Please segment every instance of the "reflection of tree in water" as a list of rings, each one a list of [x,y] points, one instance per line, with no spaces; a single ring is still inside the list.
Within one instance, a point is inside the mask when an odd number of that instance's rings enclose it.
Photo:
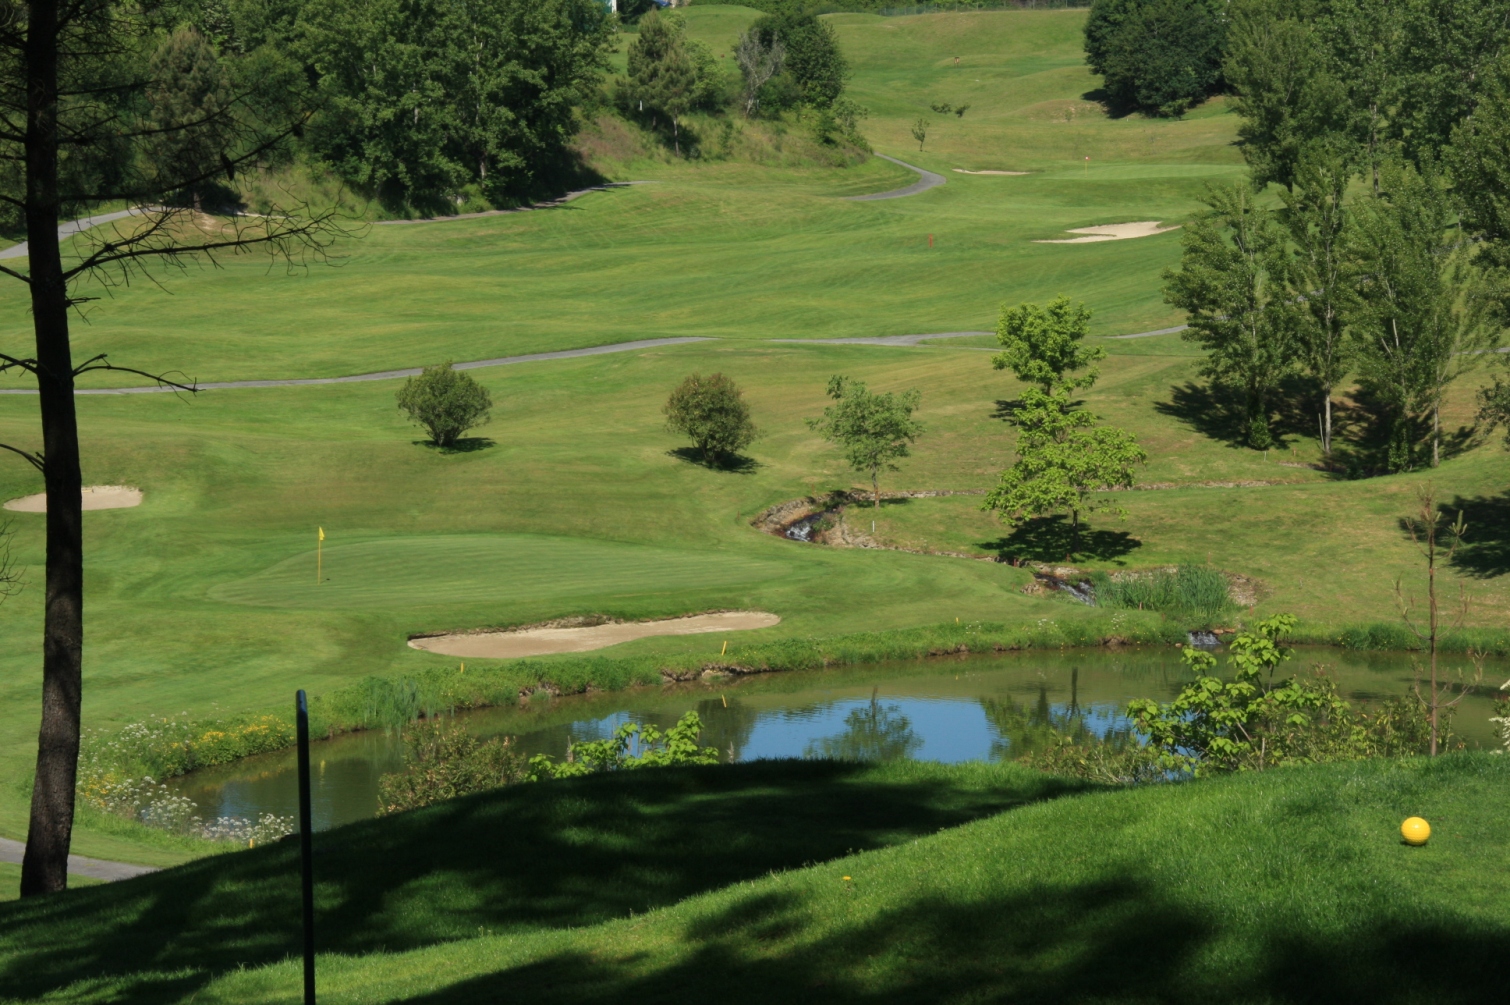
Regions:
[[[885,761],[907,758],[920,748],[924,741],[913,732],[910,721],[896,705],[881,705],[874,690],[868,705],[850,710],[845,720],[845,732],[807,744],[804,756],[854,761]]]
[[[1130,726],[1110,729],[1101,737],[1093,730],[1078,702],[1078,667],[1071,674],[1071,697],[1068,706],[1056,710],[1048,700],[1046,683],[1040,682],[1036,701],[1030,707],[1027,703],[1019,704],[1009,698],[982,698],[981,704],[987,719],[995,731],[990,753],[992,760],[1017,759],[1053,746],[1064,738],[1078,744],[1107,743],[1119,750],[1136,739]]]
[[[720,751],[721,758],[726,762],[738,761],[753,732],[759,714],[738,699],[724,696],[700,701],[696,709],[703,726],[699,741],[700,745],[715,747]]]

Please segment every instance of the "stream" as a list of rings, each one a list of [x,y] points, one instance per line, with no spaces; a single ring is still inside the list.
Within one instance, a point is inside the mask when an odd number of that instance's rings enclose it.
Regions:
[[[1051,740],[1053,731],[1081,730],[1103,737],[1131,734],[1124,706],[1132,698],[1172,699],[1189,677],[1175,647],[1137,647],[1118,650],[1035,651],[897,662],[842,668],[705,679],[687,683],[563,697],[542,694],[511,707],[458,713],[457,718],[479,737],[512,735],[526,756],[541,753],[564,757],[568,742],[605,738],[626,720],[668,727],[689,710],[697,711],[704,725],[701,743],[719,748],[725,761],[791,757],[912,758],[949,762],[1010,759]],[[374,816],[380,775],[403,768],[403,745],[396,732],[377,729],[313,743],[311,752],[314,828],[321,830]],[[206,820],[222,816],[297,815],[295,752],[290,749],[199,771],[169,781],[175,791],[193,800]],[[1409,654],[1352,652],[1325,648],[1300,648],[1287,668],[1302,672],[1313,663],[1326,663],[1344,696],[1356,705],[1407,692],[1414,678]],[[1510,673],[1510,664],[1501,659],[1486,666],[1485,683],[1458,707],[1454,729],[1471,746],[1493,746],[1492,692]],[[1447,657],[1442,665],[1450,670],[1466,659]]]

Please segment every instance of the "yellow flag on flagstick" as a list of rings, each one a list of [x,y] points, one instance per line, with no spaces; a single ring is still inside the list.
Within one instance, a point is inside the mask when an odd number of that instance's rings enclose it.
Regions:
[[[318,530],[318,540],[322,542],[325,538],[325,534],[321,526]]]

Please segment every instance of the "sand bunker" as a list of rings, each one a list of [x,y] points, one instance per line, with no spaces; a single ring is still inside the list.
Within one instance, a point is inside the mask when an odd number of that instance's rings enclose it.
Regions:
[[[733,611],[643,622],[615,623],[586,627],[540,628],[501,632],[454,634],[411,639],[409,645],[414,648],[443,655],[474,658],[510,658],[593,650],[645,637],[747,630],[775,626],[781,619],[772,613],[753,611]]]
[[[142,502],[143,494],[139,489],[123,486],[85,486],[82,491],[82,508],[87,511],[136,507]],[[3,508],[12,511],[34,513],[46,513],[46,493],[40,493],[6,501]]]
[[[1027,175],[1029,172],[1021,171],[993,170],[970,170],[955,168],[953,172],[971,175],[1015,176]]]
[[[1088,235],[1071,239],[1039,240],[1032,243],[1053,243],[1064,244],[1087,243],[1138,238],[1164,233],[1179,228],[1179,226],[1159,227],[1159,221],[1143,221],[1119,224],[1105,225],[1069,230],[1068,233]]]

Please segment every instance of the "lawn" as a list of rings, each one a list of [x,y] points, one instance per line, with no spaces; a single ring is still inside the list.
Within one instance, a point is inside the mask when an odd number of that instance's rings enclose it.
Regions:
[[[860,768],[824,763],[769,762],[729,768],[675,769],[516,788],[317,836],[321,1001],[339,1003],[696,1001],[965,1002],[1483,1002],[1495,999],[1502,985],[1497,949],[1510,933],[1505,759],[1482,754],[1287,769],[1180,785],[1078,792],[1006,766]],[[0,907],[0,972],[14,1001],[297,1002],[296,849],[288,844],[194,863],[143,879]],[[1425,849],[1404,847],[1397,828],[1412,813],[1431,819],[1434,833]]]
[[[336,246],[333,263],[286,270],[257,255],[163,276],[168,294],[150,283],[87,291],[106,296],[75,326],[76,352],[154,372],[175,370],[202,381],[339,375],[672,335],[706,335],[738,339],[833,337],[989,328],[1001,300],[1043,299],[1065,291],[1095,298],[1098,333],[1144,331],[1180,320],[1160,299],[1158,273],[1178,259],[1178,234],[1077,246],[1033,244],[1094,223],[1188,218],[1206,182],[1236,179],[1235,117],[1215,106],[1181,121],[1114,119],[1088,111],[1062,121],[1041,111],[1056,102],[1091,108],[1079,96],[1096,85],[1080,58],[1081,11],[1029,11],[905,18],[837,14],[832,19],[855,69],[853,97],[873,110],[862,126],[878,150],[946,173],[948,185],[917,198],[856,204],[841,197],[901,187],[916,176],[876,158],[852,168],[779,167],[737,162],[670,163],[659,158],[606,167],[616,179],[655,182],[588,195],[560,209],[432,224],[361,226]],[[973,103],[965,117],[937,127],[936,138],[922,154],[905,136],[918,110],[939,99]],[[684,12],[697,33],[730,41],[750,11],[696,6]],[[0,330],[25,341],[29,323],[24,290],[15,283],[0,287]],[[979,84],[945,71],[964,33]],[[1023,177],[970,176],[951,170],[1001,167],[1004,157]],[[140,379],[93,373],[94,386],[140,383]]]

